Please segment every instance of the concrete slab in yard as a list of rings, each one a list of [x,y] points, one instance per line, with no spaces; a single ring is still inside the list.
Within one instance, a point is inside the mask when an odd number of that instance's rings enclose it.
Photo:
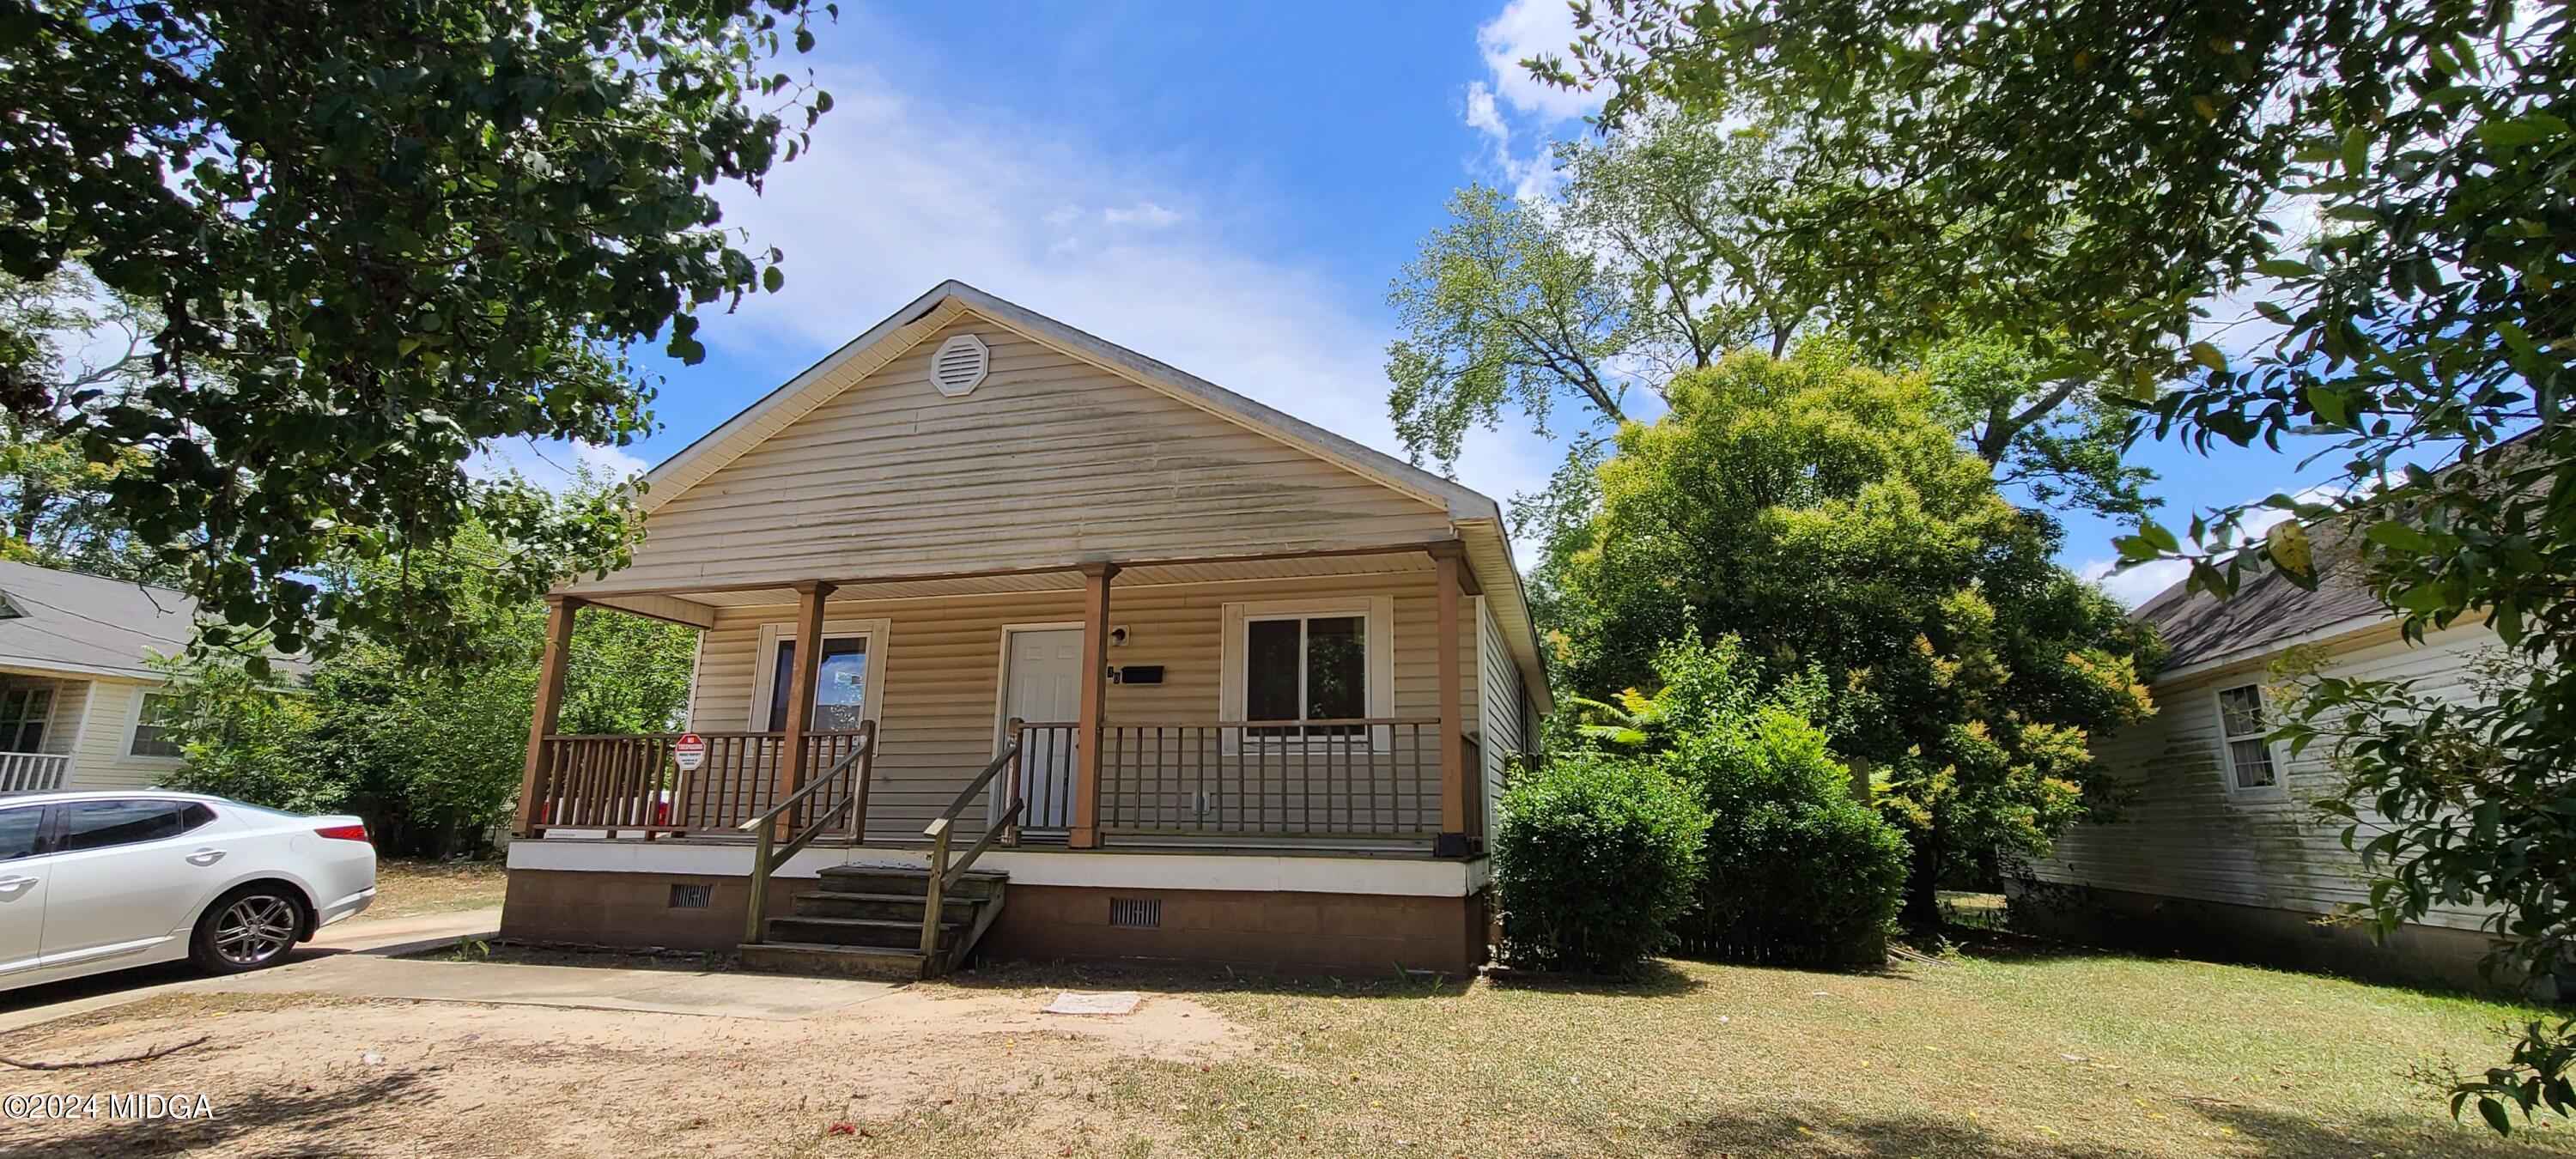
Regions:
[[[320,993],[347,997],[548,1006],[790,1021],[818,1016],[895,992],[898,984],[865,980],[800,978],[744,973],[686,973],[678,971],[367,958],[351,956],[294,969],[242,976],[207,988],[232,993]]]

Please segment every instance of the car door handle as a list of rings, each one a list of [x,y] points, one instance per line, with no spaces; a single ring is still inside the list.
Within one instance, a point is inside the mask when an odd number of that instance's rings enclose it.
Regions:
[[[226,851],[212,848],[205,848],[188,855],[186,859],[191,864],[202,867],[213,865],[224,857]]]
[[[13,899],[41,882],[39,878],[19,876],[0,880],[0,900]]]

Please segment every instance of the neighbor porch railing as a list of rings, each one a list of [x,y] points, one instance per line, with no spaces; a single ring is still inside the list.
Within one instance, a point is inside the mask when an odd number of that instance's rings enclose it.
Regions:
[[[71,757],[66,754],[51,754],[16,752],[0,752],[0,793],[38,792],[59,789],[65,780]]]
[[[599,829],[664,834],[731,832],[779,803],[779,769],[786,745],[780,732],[705,732],[702,764],[692,772],[680,772],[671,752],[681,733],[618,735],[549,735],[540,740],[534,804],[529,813],[531,829]],[[859,750],[870,729],[811,732],[804,735],[807,770],[830,770]],[[855,781],[851,836],[865,813],[865,778]]]
[[[1101,738],[1099,825],[1104,836],[1338,839],[1409,841],[1433,838],[1442,828],[1441,765],[1442,721],[1430,716],[1295,721],[1104,723]],[[1074,821],[1072,772],[1078,724],[1047,722],[1020,725],[1022,766],[1029,809],[1022,826],[1042,831],[1069,828]],[[1470,801],[1471,818],[1482,809]]]

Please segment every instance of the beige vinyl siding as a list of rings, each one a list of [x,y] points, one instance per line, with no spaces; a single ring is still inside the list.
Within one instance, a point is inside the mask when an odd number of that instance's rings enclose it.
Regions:
[[[1403,544],[1450,537],[1446,510],[971,315],[941,330],[654,510],[633,563],[605,583],[622,590],[1063,566],[1084,558],[1182,558]],[[990,344],[988,378],[965,398],[942,397],[927,380],[929,354],[950,335],[972,332]]]
[[[932,599],[831,601],[827,620],[887,620],[885,663],[868,836],[878,840],[912,840],[995,753],[1002,632],[1004,625],[1079,622],[1083,612],[1080,592],[1048,592]],[[1104,710],[1110,723],[1214,723],[1218,714],[1224,604],[1231,602],[1384,595],[1392,597],[1393,713],[1428,718],[1438,713],[1435,597],[1431,572],[1402,572],[1249,582],[1113,587],[1110,622],[1130,631],[1130,642],[1109,652],[1112,665],[1163,665],[1162,685],[1109,685]],[[763,624],[793,621],[794,608],[782,605],[722,609],[715,626],[701,637],[690,726],[705,732],[752,728],[758,645]],[[1477,671],[1473,633],[1462,633],[1465,671]],[[965,813],[965,823],[980,829],[986,812],[980,804]],[[1474,720],[1477,692],[1466,690],[1468,720]]]
[[[2276,654],[2158,683],[2152,689],[2160,710],[2152,720],[2100,742],[2097,755],[2132,795],[2116,821],[2078,827],[2060,839],[2052,856],[2033,866],[2042,881],[2320,914],[2367,899],[2357,854],[2343,848],[2340,823],[2315,811],[2311,803],[2331,790],[2335,779],[2321,745],[2286,763],[2278,790],[2229,792],[2216,690],[2248,684],[2278,684],[2269,667]],[[2403,644],[2392,628],[2374,628],[2333,644],[2331,676],[2418,680],[2419,690],[2455,700],[2468,699],[2467,663],[2498,641],[2485,627],[2471,627],[2435,634],[2421,647]],[[2444,907],[2428,914],[2425,924],[2467,929],[2478,927],[2482,911]],[[2275,746],[2275,761],[2287,756],[2287,746]]]
[[[1475,681],[1480,708],[1476,718],[1480,736],[1485,832],[1490,840],[1497,827],[1496,809],[1505,786],[1506,773],[1512,757],[1526,750],[1524,689],[1517,666],[1513,663],[1487,598],[1476,600],[1478,656]]]

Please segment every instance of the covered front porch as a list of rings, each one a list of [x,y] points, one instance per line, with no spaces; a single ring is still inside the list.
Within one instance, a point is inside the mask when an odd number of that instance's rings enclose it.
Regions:
[[[1400,547],[1187,560],[1087,561],[1050,569],[804,580],[782,586],[592,590],[554,600],[517,831],[522,838],[700,842],[774,841],[894,849],[970,840],[976,849],[1285,852],[1460,858],[1479,855],[1505,751],[1486,752],[1487,733],[1508,713],[1503,749],[1519,749],[1526,708],[1480,689],[1480,594],[1460,542],[1437,541]],[[587,605],[674,620],[704,629],[690,722],[704,749],[695,762],[676,759],[681,733],[599,736],[556,733],[573,620]]]

